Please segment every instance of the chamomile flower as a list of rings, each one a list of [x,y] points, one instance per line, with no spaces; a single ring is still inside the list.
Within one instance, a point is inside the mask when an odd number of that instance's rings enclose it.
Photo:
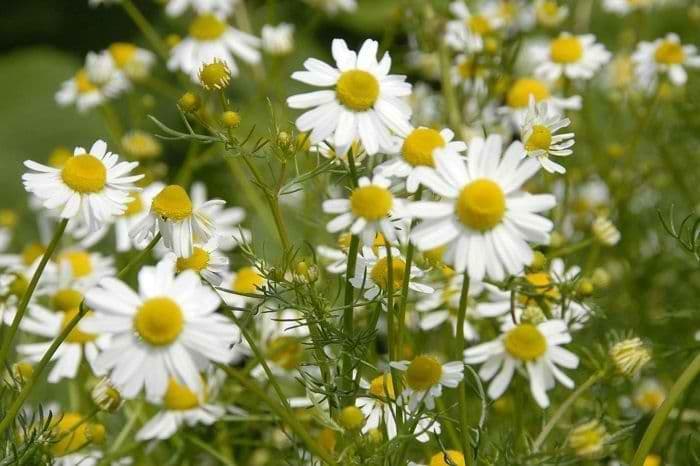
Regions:
[[[125,75],[118,69],[109,53],[105,51],[99,54],[90,51],[86,58],[85,66],[77,71],[73,78],[63,82],[55,97],[57,103],[62,106],[76,105],[78,111],[83,112],[100,105],[106,101],[115,97],[129,88],[129,82]]]
[[[310,142],[314,145],[331,138],[335,147],[346,147],[356,140],[360,140],[367,153],[372,155],[380,151],[391,151],[393,144],[391,133],[405,134],[410,131],[409,121],[411,114],[410,106],[402,99],[411,94],[411,85],[405,81],[405,76],[389,74],[391,59],[387,53],[377,62],[378,41],[367,39],[358,53],[349,50],[345,41],[341,39],[334,39],[332,43],[332,54],[336,64],[336,68],[314,58],[307,59],[304,63],[306,70],[293,73],[291,78],[313,86],[334,88],[290,96],[286,102],[293,109],[309,109],[296,120],[296,125],[300,131],[310,131]]]
[[[281,23],[276,26],[266,24],[262,28],[261,32],[262,48],[264,51],[271,55],[286,55],[293,51],[294,45],[293,37],[294,31],[294,25],[289,23]]]
[[[553,115],[557,114],[561,114],[566,110],[577,110],[581,108],[582,100],[580,96],[560,97],[552,95],[548,83],[534,78],[524,77],[516,80],[512,83],[506,94],[505,101],[505,106],[498,111],[509,115],[515,128],[519,128],[523,125],[529,109],[530,96],[534,96],[536,103],[546,102],[548,112]]]
[[[421,251],[429,250],[445,245],[444,261],[460,273],[467,271],[472,279],[482,281],[485,275],[500,281],[507,275],[517,274],[532,261],[533,253],[527,241],[546,245],[553,222],[537,214],[554,206],[556,198],[548,194],[533,195],[522,191],[521,187],[539,168],[538,162],[531,159],[522,160],[523,146],[518,142],[511,143],[502,157],[502,141],[499,135],[491,135],[487,139],[475,138],[471,140],[467,161],[448,152],[440,152],[435,156],[436,170],[430,175],[424,175],[422,181],[429,189],[442,197],[439,202],[426,201],[414,202],[409,209],[412,215],[423,220],[411,233],[411,240]]]
[[[102,371],[98,369],[95,364],[98,352],[106,347],[109,341],[109,336],[100,336],[85,330],[83,321],[79,323],[69,334],[53,355],[52,359],[55,363],[49,374],[48,379],[49,383],[56,383],[63,379],[72,379],[76,377],[81,361],[85,358],[95,374],[101,375]],[[21,328],[25,332],[46,338],[43,342],[18,345],[17,350],[27,360],[33,363],[38,362],[68,323],[78,315],[78,306],[63,312],[56,312],[34,303],[30,308],[28,314],[21,320]]]
[[[571,148],[574,144],[574,133],[554,134],[559,130],[570,125],[570,119],[549,112],[546,102],[536,103],[535,98],[531,95],[527,114],[520,131],[526,156],[533,157],[537,159],[544,169],[550,173],[566,173],[566,168],[552,161],[549,156],[565,157],[573,154]]]
[[[143,267],[138,274],[139,292],[132,291],[126,284],[115,278],[106,278],[86,293],[86,303],[95,313],[83,322],[84,331],[112,335],[110,345],[97,357],[96,366],[100,371],[110,372],[110,378],[126,398],[134,398],[144,387],[148,397],[158,399],[166,393],[168,381],[172,376],[193,391],[201,390],[200,371],[205,370],[209,362],[228,363],[231,358],[231,346],[239,342],[239,330],[231,321],[216,312],[220,304],[219,296],[200,280],[196,273],[187,270],[175,277],[175,262],[166,259],[153,266]]]
[[[171,253],[171,260],[176,260],[176,271],[180,273],[188,270],[192,270],[199,274],[202,279],[214,286],[220,285],[228,269],[228,258],[218,251],[218,245],[215,239],[211,239],[206,244],[194,244],[192,255],[186,258],[182,257],[178,257]]]
[[[216,199],[208,201],[196,207],[185,190],[180,185],[168,185],[155,195],[151,203],[149,214],[140,220],[130,231],[130,235],[134,241],[140,243],[154,236],[157,232],[161,233],[164,246],[174,252],[177,257],[189,257],[193,254],[194,243],[205,243],[217,235],[216,225],[210,215],[210,213],[226,203],[222,200]]]
[[[464,279],[464,275],[452,273],[435,292],[417,301],[415,309],[420,313],[420,328],[425,331],[434,329],[448,322],[452,328],[453,334],[457,333],[458,318],[457,313]],[[484,289],[483,283],[470,279],[468,294],[468,302],[466,312],[467,317],[464,321],[463,325],[464,339],[470,341],[474,341],[479,339],[478,333],[471,323],[470,318],[477,317],[475,304],[473,298],[479,295]]]
[[[107,49],[113,60],[115,67],[122,72],[127,78],[137,81],[147,77],[155,63],[156,57],[154,53],[148,50],[138,47],[134,44],[125,42],[117,42],[111,44]]]
[[[229,25],[223,18],[212,13],[203,13],[195,18],[190,24],[188,36],[171,49],[167,67],[172,71],[179,70],[189,75],[195,83],[199,83],[199,71],[202,66],[217,59],[225,63],[233,76],[237,76],[239,71],[233,56],[235,56],[250,64],[260,63],[261,56],[259,50],[260,42],[259,38],[238,30]]]
[[[138,242],[130,236],[130,231],[149,215],[150,207],[153,200],[156,195],[161,192],[165,185],[159,182],[154,182],[139,192],[132,193],[132,200],[127,205],[126,209],[120,216],[116,217],[114,224],[115,226],[116,248],[117,252],[125,252],[134,249],[144,249],[149,242],[141,238]]]
[[[90,287],[95,285],[100,280],[105,277],[114,275],[116,271],[114,267],[114,258],[95,252],[91,252],[81,249],[73,248],[61,251],[56,257],[57,266],[57,289],[64,289],[69,287],[82,290],[86,290]]]
[[[487,82],[488,68],[479,62],[474,57],[463,54],[460,54],[455,57],[455,63],[451,71],[451,77],[453,84],[459,86],[471,97],[482,97],[488,95],[488,87]]]
[[[397,156],[389,160],[376,168],[376,173],[384,177],[406,178],[406,190],[410,193],[416,192],[420,183],[420,174],[424,172],[417,167],[435,167],[434,155],[435,149],[446,148],[458,156],[467,149],[467,145],[461,141],[453,141],[454,133],[447,128],[440,131],[430,128],[420,127],[414,129],[403,138]]]
[[[536,0],[535,5],[535,14],[537,22],[541,25],[548,28],[553,28],[558,26],[568,17],[569,11],[568,6],[558,4],[557,0]]]
[[[327,159],[340,164],[348,165],[350,152],[355,162],[355,166],[360,166],[366,158],[367,154],[362,147],[361,143],[357,139],[350,144],[351,145],[339,147],[334,146],[332,141],[323,141],[310,147],[309,151],[313,153],[317,153]]]
[[[87,458],[86,454],[76,452],[91,444],[100,444],[104,442],[106,434],[105,427],[101,424],[92,421],[88,418],[76,412],[65,412],[54,416],[51,425],[51,432],[56,441],[51,443],[49,449],[52,456],[58,458],[57,464],[64,466],[72,466],[80,464],[79,458]]]
[[[528,376],[532,394],[539,406],[545,409],[550,403],[546,392],[554,387],[556,380],[568,388],[573,388],[574,383],[558,366],[573,369],[577,367],[579,362],[578,357],[561,346],[572,341],[565,322],[560,320],[550,320],[536,325],[528,323],[512,324],[496,339],[464,350],[464,363],[469,364],[483,364],[478,374],[485,381],[491,381],[487,391],[490,398],[497,399],[506,391],[516,370],[525,367]]]
[[[353,13],[357,8],[357,0],[304,0],[309,4],[324,11],[329,15],[333,16],[342,12]]]
[[[349,282],[356,288],[364,290],[364,298],[372,300],[381,294],[389,292],[389,259],[386,248],[378,248],[376,252],[372,247],[363,247],[362,254],[358,256],[354,275]],[[395,292],[403,288],[406,263],[397,248],[392,248],[392,264],[391,268],[392,276],[391,289]],[[412,264],[409,278],[408,289],[422,293],[433,293],[433,288],[416,282],[412,279],[422,276],[422,271]]]
[[[245,218],[246,214],[244,209],[239,207],[226,207],[222,201],[216,200],[213,202],[208,200],[206,185],[201,182],[194,182],[190,190],[190,195],[193,207],[201,217],[205,218],[214,225],[213,229],[218,243],[218,248],[224,251],[229,251],[241,244],[250,240],[251,236],[251,232],[239,225]],[[207,241],[202,238],[199,241]]]
[[[632,399],[635,407],[645,413],[652,413],[659,409],[666,398],[666,389],[655,379],[644,379],[639,384],[635,390]]]
[[[300,370],[311,370],[311,367],[302,367],[302,363],[305,358],[307,348],[306,341],[309,336],[309,328],[303,321],[302,313],[294,309],[269,309],[262,313],[259,323],[260,347],[271,370],[275,375],[287,378],[296,376]],[[261,379],[266,379],[267,375],[262,366],[258,365],[251,372],[252,376]]]
[[[170,16],[181,16],[189,7],[198,14],[211,13],[217,14],[226,17],[230,15],[239,0],[167,0],[166,9],[165,7],[166,13]]]
[[[467,51],[471,53],[481,52],[484,48],[485,39],[496,32],[503,26],[503,21],[496,10],[492,9],[486,9],[477,12],[470,10],[462,0],[452,1],[449,7],[450,11],[457,19],[448,22],[446,28],[445,39],[446,43],[454,49],[460,51]]]
[[[435,405],[434,400],[442,395],[442,387],[455,388],[463,378],[464,364],[460,361],[455,361],[442,364],[433,356],[425,355],[416,356],[412,361],[397,361],[389,363],[392,367],[405,373],[405,388],[402,393],[399,401],[407,404],[409,410],[414,411],[423,402],[428,409],[433,409]]]
[[[105,463],[100,461],[104,454],[98,450],[69,454],[54,458],[54,466],[98,466]],[[131,466],[133,463],[133,459],[129,457],[125,457],[109,462],[110,466]],[[112,0],[116,2],[120,0]]]
[[[401,227],[396,220],[406,216],[403,201],[395,197],[390,190],[390,181],[379,174],[370,179],[366,177],[359,178],[358,186],[352,190],[348,199],[331,199],[323,202],[323,212],[331,214],[337,214],[337,216],[327,224],[327,230],[331,233],[336,233],[348,229],[353,235],[359,235],[363,243],[369,247],[373,244],[378,232],[391,244],[397,243],[397,229]]]
[[[128,174],[138,166],[138,162],[119,162],[119,155],[108,151],[105,141],[99,140],[92,145],[88,153],[83,147],[76,147],[73,156],[66,161],[62,168],[58,169],[29,160],[23,164],[33,172],[25,173],[22,178],[26,190],[41,199],[45,208],[58,211],[63,219],[77,218],[91,231],[96,231],[126,211],[128,203],[132,201],[131,193],[140,190],[133,184],[144,176]]]
[[[535,70],[535,76],[548,81],[555,81],[563,76],[570,79],[591,79],[598,70],[605,64],[610,61],[611,53],[601,44],[596,42],[595,36],[591,34],[581,35],[572,35],[568,33],[563,33],[543,47],[532,50],[538,64]]]
[[[226,305],[235,308],[246,308],[249,304],[258,302],[259,299],[244,295],[253,295],[262,294],[262,290],[265,286],[267,281],[256,266],[244,266],[233,272],[224,274],[219,294]],[[232,292],[226,291],[231,290]]]
[[[670,82],[678,87],[685,84],[687,80],[687,73],[686,68],[700,68],[700,57],[697,53],[697,47],[693,45],[683,45],[677,34],[669,33],[666,37],[657,39],[652,42],[643,41],[638,44],[635,52],[632,56],[636,73],[643,85],[649,88],[655,88],[659,76],[667,76]]]
[[[632,12],[647,10],[651,7],[655,0],[604,0],[602,6],[606,11],[620,15],[626,15]]]
[[[161,410],[149,420],[142,427],[136,434],[136,441],[163,440],[171,437],[184,425],[191,427],[199,424],[208,425],[213,424],[227,412],[223,406],[208,401],[215,395],[217,389],[216,384],[204,383],[201,391],[195,391],[184,385],[179,383],[172,376],[168,381],[167,389],[160,402]]]

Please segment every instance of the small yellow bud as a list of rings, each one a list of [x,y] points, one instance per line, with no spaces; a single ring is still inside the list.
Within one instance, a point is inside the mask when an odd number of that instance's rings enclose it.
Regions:
[[[380,429],[374,428],[376,429],[372,429],[367,432],[367,436],[370,442],[375,444],[379,444],[383,442],[384,440],[384,436]]]
[[[534,304],[532,305],[528,305],[523,311],[520,319],[522,323],[529,323],[535,325],[543,322],[547,320],[547,317],[539,306]]]
[[[185,112],[192,113],[197,111],[201,106],[201,101],[200,97],[190,92],[186,92],[186,93],[182,95],[178,102],[179,107]]]
[[[534,251],[533,259],[530,265],[530,269],[534,271],[539,271],[544,270],[547,264],[547,260],[545,255],[539,251]]]
[[[11,228],[15,227],[18,221],[18,217],[16,212],[11,209],[0,209],[0,227]]]
[[[606,148],[607,155],[613,158],[618,159],[625,155],[625,149],[623,145],[619,143],[610,143]]]
[[[97,407],[106,412],[113,413],[119,409],[123,401],[120,393],[111,383],[108,379],[104,378],[103,377],[93,389],[91,393],[93,401]]]
[[[336,434],[332,429],[325,427],[319,434],[317,438],[320,447],[324,449],[327,453],[334,453],[336,444],[337,443]]]
[[[240,124],[241,118],[238,112],[232,111],[226,111],[222,114],[221,119],[224,125],[229,128],[237,128]]]
[[[464,456],[461,452],[454,450],[449,450],[437,453],[431,457],[431,462],[430,460],[429,466],[446,466],[450,465],[459,466],[466,466],[466,462]],[[449,459],[449,462],[446,460]]]
[[[597,420],[591,420],[574,428],[570,433],[568,437],[569,446],[573,449],[577,456],[588,459],[597,457],[603,452],[608,435],[605,427]]]
[[[586,278],[582,278],[578,283],[577,287],[576,292],[579,296],[584,297],[590,296],[594,290],[594,285],[591,279]]]
[[[12,366],[12,374],[14,379],[18,382],[22,384],[28,381],[32,377],[33,373],[33,366],[29,363],[25,361],[20,362],[16,363]]]
[[[162,153],[162,146],[158,140],[150,134],[141,130],[131,130],[122,137],[122,146],[125,152],[134,159],[140,160],[157,158]]]
[[[565,239],[563,235],[560,233],[555,231],[551,233],[550,240],[550,246],[555,249],[561,247],[565,244]]]
[[[204,88],[211,91],[224,89],[230,82],[231,76],[231,72],[227,64],[221,60],[215,59],[212,63],[204,64],[199,71],[199,81]]]
[[[593,270],[591,280],[593,284],[596,288],[606,288],[610,285],[611,279],[610,274],[603,268],[599,267]]]
[[[661,466],[661,462],[662,460],[660,456],[655,454],[651,454],[646,456],[644,461],[643,466]]]
[[[610,349],[609,355],[619,374],[634,378],[651,359],[650,351],[646,347],[640,338],[636,337],[621,341],[613,345]]]
[[[347,406],[340,412],[339,419],[339,424],[347,430],[354,431],[358,430],[364,425],[365,421],[364,415],[360,409],[355,406]]]
[[[50,153],[48,161],[49,165],[55,168],[62,168],[65,162],[73,155],[71,151],[64,146],[57,147]]]

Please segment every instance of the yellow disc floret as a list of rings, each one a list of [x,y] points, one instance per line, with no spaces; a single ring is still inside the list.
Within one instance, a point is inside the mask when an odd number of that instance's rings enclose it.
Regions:
[[[73,289],[66,288],[60,289],[51,297],[51,304],[54,309],[58,311],[68,311],[78,307],[83,299],[83,295],[78,291]]]
[[[134,328],[141,338],[152,345],[157,346],[167,345],[173,342],[180,334],[184,325],[184,317],[179,305],[171,299],[167,297],[155,297],[145,301],[137,311],[134,318]]]
[[[232,290],[238,293],[249,294],[253,294],[257,293],[259,288],[263,286],[265,282],[265,278],[259,273],[255,267],[248,266],[242,268],[237,271],[231,286]]]
[[[82,344],[94,341],[97,337],[97,335],[80,330],[78,326],[74,326],[64,341],[71,343],[77,343]],[[79,314],[79,308],[74,308],[64,312],[61,327],[63,329]],[[86,315],[90,315],[89,311]]]
[[[561,64],[565,64],[574,63],[580,60],[583,55],[583,46],[581,42],[577,37],[573,36],[564,35],[553,40],[550,45],[550,55],[553,62]]]
[[[74,82],[78,93],[83,94],[97,90],[98,88],[89,78],[87,71],[85,69],[81,69],[74,75]]]
[[[61,262],[66,262],[70,265],[72,274],[74,278],[82,278],[88,276],[93,270],[92,260],[90,255],[88,252],[80,250],[66,251],[60,255],[59,260]]]
[[[137,47],[133,44],[124,42],[117,42],[109,45],[109,52],[118,68],[123,68],[131,62],[135,56],[137,51]]]
[[[298,367],[303,355],[304,347],[300,340],[294,337],[288,336],[281,336],[271,341],[268,346],[268,350],[267,354],[268,358],[279,366],[285,369],[290,370]]]
[[[203,14],[194,19],[194,20],[189,27],[189,35],[194,38],[201,41],[209,41],[216,40],[224,34],[227,28],[227,24],[212,14]]]
[[[447,450],[447,451],[438,453],[432,456],[429,466],[465,466],[466,464],[465,459],[462,453],[458,451],[454,450]],[[446,460],[446,457],[449,458],[449,464]]]
[[[356,216],[361,217],[371,221],[383,219],[387,217],[393,205],[393,197],[390,191],[383,187],[375,185],[369,185],[360,187],[354,189],[350,197],[352,213]]]
[[[469,18],[468,22],[468,26],[471,31],[476,34],[482,36],[490,33],[492,29],[489,20],[485,17],[481,15],[474,15]]]
[[[64,166],[66,161],[73,157],[73,153],[65,147],[59,146],[54,149],[50,154],[48,160],[48,164],[52,167],[61,169]]]
[[[500,223],[505,213],[506,207],[506,201],[505,194],[498,184],[491,180],[485,178],[481,178],[474,181],[463,188],[456,202],[456,213],[462,224],[469,228],[480,231],[490,230]]]
[[[61,171],[61,177],[64,183],[74,191],[85,194],[101,192],[104,188],[107,180],[107,172],[103,163],[97,158],[89,154],[74,156],[68,159],[65,163]]]
[[[552,140],[552,134],[548,127],[541,125],[534,125],[532,128],[531,133],[524,145],[527,152],[542,151],[549,151]]]
[[[409,365],[406,372],[406,384],[412,389],[416,391],[424,391],[439,383],[443,370],[441,365],[434,357],[422,355],[415,358]]]
[[[347,406],[341,410],[339,417],[339,421],[340,425],[346,429],[351,431],[360,429],[364,425],[365,421],[364,415],[358,407],[350,405],[352,406]]]
[[[433,151],[437,148],[445,147],[445,141],[439,132],[433,129],[427,128],[417,128],[410,133],[404,141],[401,152],[405,160],[410,164],[414,166],[425,166],[434,167]]]
[[[378,80],[371,73],[361,70],[356,69],[343,72],[338,79],[336,86],[336,94],[339,101],[346,107],[352,110],[360,112],[365,111],[373,107],[379,95],[380,89]]]
[[[200,403],[199,397],[187,387],[178,383],[174,378],[170,378],[169,380],[167,389],[163,399],[163,403],[167,409],[180,411],[185,410],[189,410],[197,407]]]
[[[39,243],[30,243],[24,247],[21,253],[22,263],[26,266],[30,266],[39,258],[44,254],[46,250],[45,246]]]
[[[177,272],[181,272],[185,270],[193,270],[200,273],[202,270],[206,269],[209,264],[210,259],[210,255],[207,251],[200,247],[194,247],[191,257],[185,258],[181,257],[176,260],[176,268]]]
[[[507,105],[512,108],[523,108],[528,106],[529,98],[532,94],[537,102],[541,101],[548,98],[550,94],[548,89],[542,82],[535,79],[527,78],[521,78],[514,83],[508,91],[506,98]]]
[[[52,432],[56,442],[51,445],[50,449],[53,456],[60,457],[70,454],[78,450],[92,442],[97,443],[104,441],[105,433],[104,425],[89,422],[78,413],[68,412],[63,415],[58,421],[54,423]]]
[[[180,185],[169,185],[162,190],[153,200],[152,205],[152,209],[159,215],[164,218],[174,221],[180,221],[185,219],[191,215],[193,210],[193,206],[189,196],[185,190]]]
[[[377,286],[383,290],[389,290],[389,264],[387,256],[377,260],[370,273],[372,279]],[[392,266],[391,270],[392,274],[392,289],[397,290],[402,289],[406,264],[401,258],[392,257]]]
[[[521,323],[507,333],[504,339],[504,345],[507,352],[513,357],[523,361],[532,361],[537,359],[544,354],[547,348],[547,343],[544,335],[540,332],[536,326],[528,323]]]
[[[682,64],[685,59],[685,53],[681,45],[676,42],[665,40],[657,47],[654,56],[656,62],[662,64],[667,65]]]
[[[211,63],[205,64],[200,68],[198,77],[200,82],[205,89],[210,90],[221,90],[229,85],[231,77],[231,72],[227,64],[220,60],[215,60]]]
[[[133,199],[127,204],[126,209],[122,215],[122,216],[126,217],[130,217],[138,214],[143,212],[144,207],[142,198],[139,193],[134,192],[129,194]]]
[[[393,383],[391,374],[387,373],[376,377],[371,381],[369,389],[369,393],[378,398],[387,398],[391,400],[395,399],[395,395]]]

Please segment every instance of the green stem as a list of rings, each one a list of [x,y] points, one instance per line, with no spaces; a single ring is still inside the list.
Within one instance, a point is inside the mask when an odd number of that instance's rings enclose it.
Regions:
[[[403,347],[403,332],[405,325],[405,316],[408,300],[408,294],[411,270],[414,253],[414,245],[410,240],[406,250],[405,265],[401,291],[401,299],[398,317],[397,340],[397,344],[399,348]],[[421,184],[415,194],[414,201],[420,201],[422,197],[422,191],[423,187]],[[411,223],[411,232],[418,221],[415,218]]]
[[[68,219],[63,219],[57,227],[44,255],[42,257],[37,268],[32,277],[27,289],[19,302],[15,316],[7,334],[3,335],[2,345],[0,348],[0,368],[5,367],[11,344],[17,332],[22,319],[41,276],[46,266],[57,247],[68,223]]]
[[[591,245],[593,242],[593,238],[590,238],[583,240],[578,243],[565,247],[552,251],[547,255],[552,258],[557,257],[563,257],[574,253],[584,249]]]
[[[533,444],[533,452],[536,453],[540,450],[545,440],[567,411],[580,396],[605,376],[604,370],[593,374],[580,386],[562,403],[554,414],[549,420]]]
[[[646,431],[638,447],[630,466],[642,466],[653,445],[672,409],[681,397],[685,390],[698,375],[700,372],[700,352],[680,376],[670,390],[669,394],[655,414]]]
[[[461,291],[457,319],[456,338],[454,359],[459,361],[463,360],[463,352],[465,348],[464,327],[468,302],[470,279],[466,269],[463,276],[462,290]],[[464,377],[460,382],[457,388],[458,394],[459,417],[461,433],[462,449],[465,458],[470,458],[470,444],[468,434],[468,419],[467,404]]]
[[[460,117],[458,104],[451,80],[450,65],[450,55],[447,46],[443,44],[440,48],[439,53],[441,73],[441,83],[442,91],[445,101],[445,107],[447,114],[447,120],[450,127],[459,134],[460,132]]]
[[[162,59],[167,61],[169,53],[167,47],[157,32],[143,15],[137,7],[133,4],[131,0],[122,0],[121,4],[127,14],[141,31],[155,51],[160,55]]]
[[[128,264],[121,269],[117,275],[117,278],[122,279],[128,275],[131,270],[142,262],[153,249],[161,239],[161,234],[159,231],[143,250],[138,253]]]
[[[186,439],[196,446],[202,450],[206,452],[211,456],[218,460],[222,464],[229,466],[237,466],[234,460],[225,456],[219,452],[212,446],[197,437],[193,435],[187,435]]]

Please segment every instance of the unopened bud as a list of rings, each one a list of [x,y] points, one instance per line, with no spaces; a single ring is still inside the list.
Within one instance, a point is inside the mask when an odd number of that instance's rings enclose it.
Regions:
[[[241,117],[237,112],[231,111],[226,111],[222,114],[221,119],[224,125],[229,128],[235,128],[239,126],[241,121]]]
[[[116,412],[121,406],[123,401],[120,393],[107,378],[102,378],[93,389],[91,393],[94,404],[103,411],[110,413]]]
[[[201,106],[201,100],[199,96],[190,92],[186,92],[186,93],[182,95],[178,101],[178,105],[184,112],[193,113],[197,111]]]

